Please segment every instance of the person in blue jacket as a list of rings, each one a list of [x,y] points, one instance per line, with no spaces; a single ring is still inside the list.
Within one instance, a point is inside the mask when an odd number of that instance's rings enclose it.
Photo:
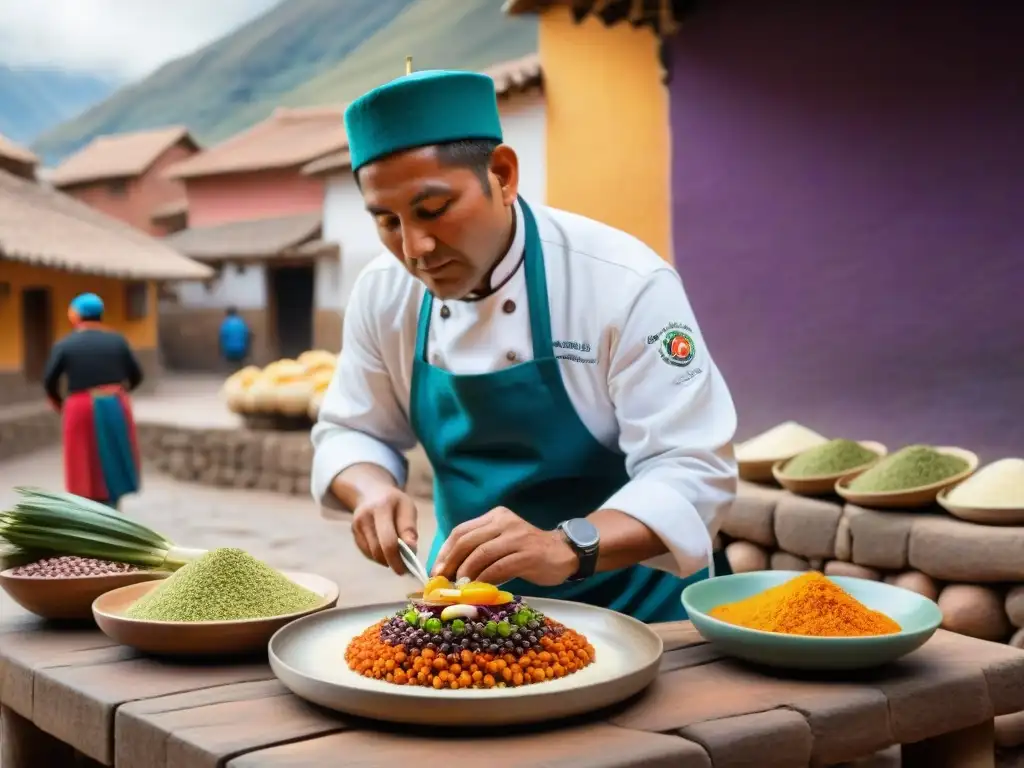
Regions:
[[[244,365],[250,351],[251,339],[251,332],[247,324],[234,307],[229,307],[226,311],[226,315],[220,327],[219,334],[219,342],[220,354],[231,370],[238,370]]]

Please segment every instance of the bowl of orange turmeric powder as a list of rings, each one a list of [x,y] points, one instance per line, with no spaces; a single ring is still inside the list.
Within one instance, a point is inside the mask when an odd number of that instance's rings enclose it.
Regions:
[[[920,647],[934,634],[943,619],[937,603],[915,592],[884,583],[850,577],[829,577],[818,572],[760,571],[719,577],[695,583],[683,590],[681,599],[691,621],[702,637],[726,654],[758,664],[785,669],[820,670],[849,670],[876,667],[894,661]]]

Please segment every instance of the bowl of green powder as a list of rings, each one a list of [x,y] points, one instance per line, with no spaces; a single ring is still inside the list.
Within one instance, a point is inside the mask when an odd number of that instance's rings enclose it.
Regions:
[[[885,509],[898,508],[918,508],[934,504],[940,491],[965,479],[972,474],[979,464],[978,456],[969,450],[953,447],[935,447],[924,445],[911,445],[887,456],[865,470],[848,474],[836,482],[835,491],[847,501],[864,507]]]
[[[99,628],[115,641],[148,653],[179,656],[221,656],[252,653],[266,649],[269,639],[277,630],[296,619],[332,607],[340,595],[337,584],[315,574],[278,571],[240,549],[222,548],[213,550],[184,566],[163,581],[134,584],[104,594],[93,603],[93,615]]]
[[[789,459],[777,462],[772,467],[773,476],[782,487],[796,494],[814,496],[833,494],[837,480],[852,473],[864,470],[887,454],[887,447],[874,441],[856,441],[845,439],[835,439],[808,449]]]

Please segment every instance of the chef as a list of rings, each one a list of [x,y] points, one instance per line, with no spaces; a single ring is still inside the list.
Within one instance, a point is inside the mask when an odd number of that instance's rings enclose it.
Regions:
[[[735,496],[736,470],[731,445],[737,419],[729,388],[709,354],[678,273],[640,240],[604,224],[520,198],[520,170],[514,148],[504,145],[493,81],[484,75],[455,71],[423,71],[406,75],[364,94],[347,108],[344,118],[353,172],[386,251],[367,266],[355,283],[345,317],[342,355],[313,429],[312,493],[324,507],[353,510],[352,534],[364,556],[403,574],[397,540],[417,546],[417,510],[403,489],[408,475],[403,453],[421,443],[434,469],[437,530],[426,565],[435,574],[498,583],[517,593],[579,601],[617,610],[647,622],[685,618],[679,595],[686,583],[727,571],[727,562],[711,547],[720,514]]]

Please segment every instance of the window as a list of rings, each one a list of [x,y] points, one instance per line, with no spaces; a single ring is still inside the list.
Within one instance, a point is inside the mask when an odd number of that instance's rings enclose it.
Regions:
[[[144,319],[148,314],[149,295],[147,283],[143,282],[136,281],[125,284],[125,319],[130,321]]]

